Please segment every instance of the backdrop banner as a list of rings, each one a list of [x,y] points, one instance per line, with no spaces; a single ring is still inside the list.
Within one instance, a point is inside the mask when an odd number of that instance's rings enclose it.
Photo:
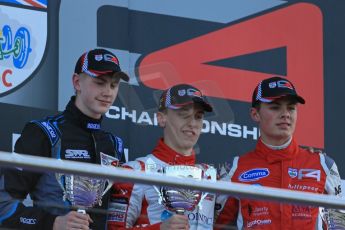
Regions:
[[[130,160],[150,153],[163,131],[158,127],[156,115],[159,96],[163,90],[177,83],[188,83],[200,88],[214,106],[214,111],[205,117],[201,136],[196,148],[198,161],[212,164],[217,168],[231,161],[233,157],[253,149],[259,136],[257,125],[250,118],[249,113],[252,90],[261,79],[277,75],[290,79],[307,102],[298,108],[299,113],[296,137],[300,144],[323,150],[336,161],[341,175],[345,175],[345,168],[339,163],[345,160],[342,150],[342,132],[345,128],[342,116],[344,109],[342,105],[345,67],[343,57],[345,50],[345,14],[345,0],[336,0],[329,2],[321,0],[305,1],[288,1],[274,0],[262,1],[238,0],[204,1],[192,0],[188,1],[120,0],[66,0],[56,0],[20,1],[0,0],[0,123],[0,151],[12,151],[13,143],[27,121],[63,111],[68,100],[74,93],[71,82],[76,60],[84,51],[97,47],[109,49],[118,55],[122,69],[130,75],[130,81],[121,83],[119,96],[105,116],[103,127],[123,138],[127,156]],[[74,12],[79,9],[82,4],[84,18]]]

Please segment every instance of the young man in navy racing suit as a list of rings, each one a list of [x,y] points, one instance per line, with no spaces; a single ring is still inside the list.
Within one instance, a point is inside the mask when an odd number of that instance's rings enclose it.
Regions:
[[[101,129],[102,115],[106,112],[116,99],[121,79],[129,81],[128,75],[121,71],[117,57],[112,53],[103,49],[95,49],[84,53],[76,64],[72,80],[76,95],[72,97],[63,113],[27,123],[15,145],[15,152],[66,160],[99,164],[103,160],[120,161],[123,154],[123,144],[121,139]],[[58,182],[54,172],[34,172],[18,169],[6,169],[1,179],[0,200],[0,220],[3,227],[26,229],[90,229],[105,229],[106,214],[99,214],[87,211],[86,215],[70,209],[71,203],[63,200],[63,191]],[[33,201],[33,207],[25,207],[21,202],[29,193]],[[96,209],[107,210],[108,196],[104,196],[102,200],[102,207],[96,205]]]

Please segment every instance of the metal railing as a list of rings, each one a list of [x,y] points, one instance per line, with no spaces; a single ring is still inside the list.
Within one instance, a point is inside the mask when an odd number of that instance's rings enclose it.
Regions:
[[[12,153],[0,151],[0,167],[18,167],[36,171],[51,171],[82,175],[97,178],[108,179],[112,181],[117,181],[136,182],[146,184],[171,186],[184,188],[188,188],[220,194],[227,194],[238,197],[247,197],[253,199],[269,200],[274,201],[326,207],[337,209],[345,209],[345,200],[338,197],[304,192],[258,186],[256,186],[254,190],[252,186],[222,181],[213,182],[209,181],[200,181],[187,178],[181,179],[174,177],[170,177],[159,175],[146,174],[139,171],[132,171],[127,169],[103,167],[99,165],[87,163],[74,162],[66,160],[60,160],[42,157]]]

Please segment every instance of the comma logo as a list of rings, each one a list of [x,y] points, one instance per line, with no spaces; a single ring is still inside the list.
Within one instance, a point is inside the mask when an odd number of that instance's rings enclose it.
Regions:
[[[252,181],[256,181],[262,178],[266,177],[270,174],[268,169],[266,168],[256,168],[258,169],[253,169],[243,172],[239,177],[239,181],[248,182]]]

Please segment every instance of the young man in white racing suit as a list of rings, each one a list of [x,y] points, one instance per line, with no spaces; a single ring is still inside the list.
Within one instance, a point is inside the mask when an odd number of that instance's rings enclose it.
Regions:
[[[159,139],[157,146],[153,149],[152,154],[136,159],[135,161],[129,162],[123,166],[135,170],[145,171],[146,173],[159,174],[168,166],[174,165],[179,166],[184,165],[193,166],[196,164],[195,153],[193,149],[200,135],[204,116],[204,112],[212,112],[212,107],[205,100],[200,90],[190,85],[182,84],[173,86],[162,93],[159,104],[159,110],[157,117],[159,125],[163,128],[164,134],[163,138]],[[213,229],[213,222],[215,199],[215,195],[204,193],[205,197],[200,202],[193,210],[187,211],[183,214],[176,214],[168,209],[160,201],[159,190],[160,186],[126,183],[118,183],[114,185],[114,193],[111,198],[108,219],[108,229],[119,229],[123,228],[148,229]],[[215,180],[216,172],[214,168],[207,165],[201,165],[203,173],[203,178],[211,179]]]

